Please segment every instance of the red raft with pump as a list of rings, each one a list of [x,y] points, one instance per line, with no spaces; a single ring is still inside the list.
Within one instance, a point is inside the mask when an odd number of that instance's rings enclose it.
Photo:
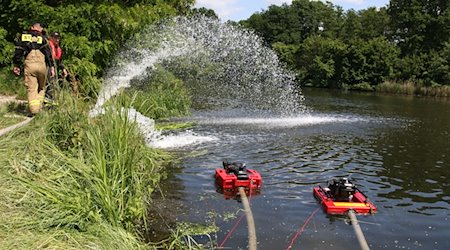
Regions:
[[[223,193],[230,193],[230,189],[232,192],[233,190],[237,192],[237,187],[243,187],[247,190],[258,190],[262,183],[262,179],[259,173],[255,170],[247,169],[245,164],[236,162],[229,163],[228,161],[223,161],[223,169],[216,169],[215,174],[216,184],[219,190]]]
[[[334,179],[328,182],[328,187],[324,188],[320,186],[313,188],[313,193],[316,199],[320,201],[324,209],[327,214],[346,214],[349,210],[353,210],[359,214],[371,214],[376,212],[377,210],[376,206],[371,202],[368,199],[356,186],[346,178],[340,179]]]

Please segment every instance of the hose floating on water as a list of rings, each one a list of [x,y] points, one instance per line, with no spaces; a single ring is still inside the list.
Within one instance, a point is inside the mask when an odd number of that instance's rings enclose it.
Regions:
[[[370,250],[370,249],[363,233],[356,217],[355,211],[353,210],[349,210],[348,215],[351,221],[352,226],[353,226],[355,233],[359,243],[362,250]]]
[[[245,193],[244,187],[240,187],[238,188],[242,203],[243,203],[244,210],[246,217],[247,221],[248,229],[249,250],[256,250],[257,248],[257,243],[255,225],[252,213],[249,202]]]

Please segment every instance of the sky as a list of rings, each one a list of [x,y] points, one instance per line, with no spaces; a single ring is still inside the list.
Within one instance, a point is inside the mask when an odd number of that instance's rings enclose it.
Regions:
[[[246,19],[256,12],[260,12],[263,10],[267,10],[269,6],[273,4],[277,5],[281,5],[282,3],[286,3],[290,4],[293,0],[196,0],[196,5],[194,6],[198,8],[203,7],[210,9],[213,9],[222,21],[232,20],[234,21],[238,21]],[[335,5],[341,6],[344,10],[353,9],[358,10],[365,9],[369,7],[381,7],[386,6],[389,2],[389,0],[328,0]]]

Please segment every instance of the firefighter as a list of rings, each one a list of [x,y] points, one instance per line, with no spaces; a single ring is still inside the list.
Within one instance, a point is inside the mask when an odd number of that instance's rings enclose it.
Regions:
[[[45,37],[44,25],[40,23],[33,23],[28,31],[23,32],[17,39],[15,52],[13,58],[14,67],[13,69],[13,73],[18,76],[21,74],[21,70],[20,66],[23,60],[25,83],[27,90],[27,95],[29,110],[32,116],[40,112],[43,102],[48,71],[47,66],[50,67],[50,77],[55,76],[55,71],[49,45],[46,36]]]
[[[48,102],[49,103],[54,104],[54,92],[55,84],[59,82],[58,76],[61,76],[61,80],[62,80],[66,78],[68,74],[66,69],[62,61],[62,50],[60,46],[60,34],[57,32],[53,32],[50,36],[49,40],[49,44],[51,51],[53,61],[56,66],[56,68],[55,77],[50,78],[50,80],[48,84],[46,89],[45,98],[44,102]]]

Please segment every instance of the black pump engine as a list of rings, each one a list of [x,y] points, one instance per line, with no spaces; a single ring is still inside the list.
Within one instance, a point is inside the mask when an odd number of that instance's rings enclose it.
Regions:
[[[339,179],[333,179],[328,182],[329,195],[331,195],[334,200],[337,201],[351,201],[357,189],[355,184],[351,183],[347,178],[343,178]]]
[[[229,174],[231,173],[236,175],[238,180],[248,180],[249,178],[249,177],[247,172],[245,163],[235,162],[230,163],[227,161],[223,161],[223,166],[227,173]]]

